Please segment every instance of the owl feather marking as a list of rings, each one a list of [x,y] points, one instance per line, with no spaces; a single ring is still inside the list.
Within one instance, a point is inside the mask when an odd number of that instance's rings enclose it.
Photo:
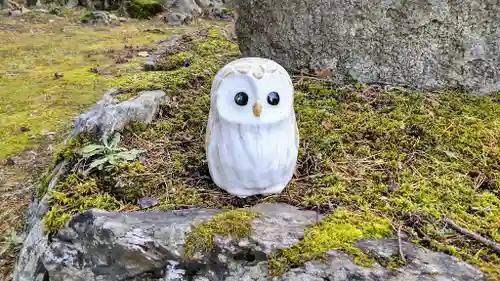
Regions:
[[[273,73],[277,71],[277,66],[275,64],[267,63],[266,65],[266,69],[267,71],[265,72],[272,73]]]
[[[222,78],[224,79],[229,77],[235,74],[234,71],[230,70],[226,71],[224,74],[223,72]]]
[[[263,77],[265,73],[265,69],[262,65],[258,65],[258,67],[255,67],[253,73],[252,71],[252,75],[257,79],[259,79],[263,78]]]
[[[234,68],[236,71],[242,74],[246,74],[250,71],[251,67],[250,65],[246,64],[238,64],[240,65],[236,65]]]

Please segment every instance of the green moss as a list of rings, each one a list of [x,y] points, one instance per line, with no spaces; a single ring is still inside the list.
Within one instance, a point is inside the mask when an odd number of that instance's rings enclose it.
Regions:
[[[247,237],[251,234],[252,230],[251,222],[258,216],[258,214],[241,209],[239,210],[233,210],[224,212],[213,217],[210,221],[194,225],[192,229],[186,237],[186,241],[183,256],[186,259],[191,259],[198,253],[202,254],[211,250],[214,246],[214,240],[215,236],[230,237],[233,239],[241,239]]]
[[[401,257],[399,253],[396,253],[392,255],[386,263],[382,262],[378,262],[383,266],[389,269],[394,271],[401,267],[405,265],[405,262]]]
[[[66,178],[66,180],[61,182],[52,190],[50,203],[51,205],[51,210],[43,216],[43,220],[45,231],[50,234],[54,234],[70,219],[72,215],[79,213],[91,208],[95,208],[107,210],[116,210],[119,206],[119,202],[112,196],[98,187],[97,182],[92,179],[83,179],[75,174],[72,174]]]
[[[207,38],[203,40],[196,40],[197,48],[198,53],[203,56],[212,55],[227,55],[233,53],[239,53],[239,49],[237,45],[229,41],[225,38],[223,36],[218,29],[214,28],[207,29]],[[225,50],[222,53],[221,50]]]
[[[223,8],[222,7],[221,12],[226,15],[230,15],[232,14],[234,10],[231,8]]]
[[[103,92],[120,80],[140,71],[139,65],[143,62],[143,57],[132,57],[128,63],[115,64],[116,58],[127,55],[123,47],[125,43],[136,46],[154,45],[156,40],[167,35],[144,32],[144,28],[153,28],[154,24],[149,22],[139,23],[132,21],[104,29],[67,22],[68,18],[59,17],[34,11],[23,16],[23,20],[31,22],[29,24],[12,22],[20,19],[10,19],[4,24],[11,27],[1,29],[0,33],[3,43],[0,47],[0,73],[5,74],[0,77],[0,99],[2,103],[0,107],[0,160],[10,156],[24,149],[34,147],[39,144],[47,132],[67,131],[72,122],[72,117],[85,110],[102,97]],[[109,75],[99,75],[88,71],[97,66],[106,71]],[[59,79],[54,79],[54,72],[61,72],[64,76]],[[29,128],[29,132],[20,132],[21,127]],[[59,136],[65,134],[56,134],[56,141],[60,141]],[[33,33],[33,28],[40,32]],[[164,29],[168,34],[170,30]]]
[[[370,212],[357,213],[353,212],[340,210],[333,213],[318,225],[310,228],[306,230],[302,241],[283,251],[282,253],[270,260],[270,274],[274,276],[282,273],[293,266],[299,265],[307,261],[322,258],[327,251],[332,250],[341,250],[346,252],[353,256],[356,263],[369,267],[374,260],[370,258],[358,248],[354,247],[352,243],[364,239],[378,239],[391,236],[392,234],[390,222],[385,219],[376,216]]]
[[[141,133],[147,130],[147,125],[141,122],[137,122],[133,121],[135,122],[129,122],[131,123],[127,124],[125,130],[131,132]]]
[[[499,265],[491,252],[459,235],[450,240],[445,238],[450,231],[438,221],[444,216],[450,216],[471,230],[496,241],[500,241],[496,223],[500,216],[500,195],[495,184],[500,175],[497,170],[500,165],[498,140],[500,104],[494,102],[495,96],[475,97],[454,92],[431,95],[395,91],[389,92],[378,92],[371,89],[364,89],[341,92],[334,90],[328,91],[329,87],[324,85],[323,91],[306,84],[298,87],[296,110],[300,117],[299,128],[304,148],[301,152],[301,160],[309,159],[308,169],[300,171],[302,175],[320,175],[299,184],[291,191],[306,195],[301,205],[322,207],[339,206],[373,209],[406,223],[405,230],[420,244],[434,250],[444,251],[479,266],[485,271],[494,271],[497,277]],[[324,186],[313,191],[309,186]]]
[[[99,177],[101,181],[100,185],[109,187],[109,193],[115,198],[123,202],[136,204],[139,198],[148,195],[150,187],[149,182],[140,176],[145,170],[144,166],[140,162],[136,161],[137,162],[125,162],[112,166],[109,170]]]
[[[162,175],[179,175],[189,173],[194,161],[203,161],[204,155],[198,152],[172,150],[167,153],[169,163],[163,162],[163,154],[159,155],[158,160],[150,161],[147,167],[138,162],[119,163],[104,171],[95,171],[89,175],[70,175],[53,189],[51,207],[55,208],[51,214],[45,217],[48,232],[54,233],[61,224],[56,218],[61,217],[65,219],[90,207],[94,207],[112,211],[120,207],[137,205],[138,199],[144,196],[152,196],[160,198],[162,203],[152,209],[157,210],[166,210],[190,206],[199,206],[205,202],[207,207],[216,205],[213,200],[207,200],[207,194],[198,189],[189,187],[189,183],[179,181],[177,176],[156,178],[157,173],[148,173],[154,165],[161,165]],[[115,86],[122,88],[126,93],[135,93],[143,89],[153,87],[162,88],[169,91],[172,95],[185,94],[189,96],[196,91],[190,90],[198,85],[200,91],[208,91],[211,81],[206,72],[216,72],[221,63],[221,58],[213,56],[207,56],[199,60],[193,60],[191,65],[175,70],[159,72],[145,72],[127,76],[122,79],[115,80]],[[169,118],[162,122],[158,122],[151,126],[146,126],[132,123],[128,125],[125,133],[124,140],[137,140],[138,142],[128,143],[128,147],[135,148],[144,144],[141,140],[155,136],[160,139],[173,136],[181,132],[178,126],[185,126],[180,119]],[[80,137],[71,140],[55,155],[55,163],[68,159],[71,165],[78,163],[79,156],[78,152],[84,145],[97,142],[84,137]],[[168,60],[181,62],[188,54],[195,58],[200,57],[200,53],[186,53],[173,56]],[[196,118],[202,115],[192,116],[193,112],[184,112],[186,118]],[[161,111],[168,113],[168,107],[173,105],[166,103]],[[188,106],[198,106],[198,110],[203,111],[198,101]],[[187,133],[192,133],[191,129],[182,129]],[[187,48],[197,49],[194,44]],[[220,208],[228,204],[220,204]]]
[[[37,187],[35,191],[35,198],[38,200],[42,199],[43,196],[47,193],[48,187],[50,183],[52,180],[52,173],[51,169],[47,169],[43,175],[42,175]]]
[[[164,70],[172,70],[177,69],[181,67],[186,66],[192,63],[193,58],[193,54],[189,52],[182,52],[178,53],[168,57],[164,64],[162,68]]]
[[[44,231],[54,234],[68,222],[71,218],[71,214],[65,213],[66,212],[59,210],[56,206],[52,206],[50,210],[50,211],[45,214],[43,219]]]
[[[137,93],[133,92],[135,93],[128,92],[130,93],[123,93],[117,96],[118,101],[122,102],[125,101],[130,100],[137,97]]]
[[[160,1],[154,0],[127,0],[126,3],[126,11],[132,18],[143,19],[149,19],[163,11],[163,7]]]

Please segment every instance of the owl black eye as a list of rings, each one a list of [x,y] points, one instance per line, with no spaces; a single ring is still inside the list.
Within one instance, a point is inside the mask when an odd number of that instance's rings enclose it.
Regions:
[[[244,92],[239,92],[235,95],[234,99],[235,103],[240,106],[245,106],[248,102],[248,95]]]
[[[278,105],[280,98],[278,94],[278,93],[273,91],[268,94],[267,100],[270,105]]]

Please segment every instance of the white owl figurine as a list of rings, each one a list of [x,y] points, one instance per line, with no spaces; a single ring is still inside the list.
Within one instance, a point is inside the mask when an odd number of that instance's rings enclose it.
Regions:
[[[254,57],[248,57],[235,60],[224,66],[215,76],[212,84],[210,109],[205,138],[205,147],[210,174],[215,184],[232,195],[240,197],[281,193],[293,176],[298,156],[299,137],[294,108],[294,88],[290,77],[284,68],[272,60]]]

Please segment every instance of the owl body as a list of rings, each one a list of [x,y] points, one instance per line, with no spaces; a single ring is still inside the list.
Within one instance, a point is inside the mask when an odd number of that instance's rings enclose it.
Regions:
[[[211,104],[205,142],[205,147],[210,174],[215,184],[229,193],[241,197],[262,194],[280,193],[291,179],[293,175],[297,159],[299,138],[293,104],[293,85],[287,72],[279,65],[271,60],[260,58],[242,58],[229,63],[220,70],[214,78],[211,93]]]

